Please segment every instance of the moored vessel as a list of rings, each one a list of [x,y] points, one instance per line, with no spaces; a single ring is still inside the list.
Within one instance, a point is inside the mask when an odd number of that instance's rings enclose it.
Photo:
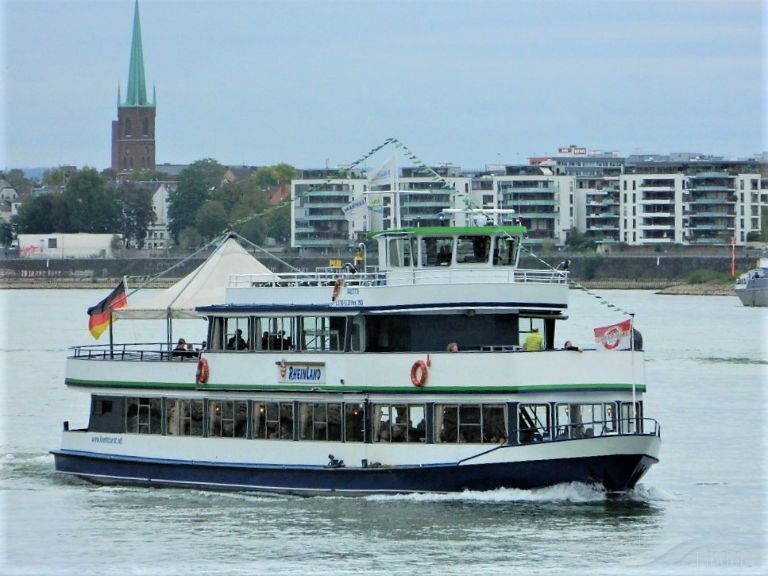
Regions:
[[[76,346],[67,360],[66,385],[89,392],[91,403],[88,427],[64,430],[61,448],[54,452],[56,470],[102,483],[249,490],[299,494],[363,494],[535,488],[566,482],[597,483],[612,491],[630,490],[658,459],[661,438],[658,422],[644,416],[644,352],[621,346],[627,328],[602,330],[604,349],[557,349],[556,326],[567,318],[568,280],[564,270],[522,270],[517,265],[526,230],[520,226],[487,225],[408,228],[372,234],[378,248],[378,264],[302,273],[254,273],[230,275],[224,301],[195,307],[195,314],[207,320],[207,338],[191,351],[173,351],[170,336],[166,342]],[[130,306],[114,312],[128,314]]]
[[[735,287],[735,291],[744,306],[755,307],[763,307],[768,306],[768,258],[759,258],[754,269],[748,271],[740,276],[737,280]]]

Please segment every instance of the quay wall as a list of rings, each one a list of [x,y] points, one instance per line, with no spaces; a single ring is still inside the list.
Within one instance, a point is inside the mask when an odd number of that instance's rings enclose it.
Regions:
[[[5,258],[0,260],[0,287],[29,286],[53,284],[57,287],[97,285],[115,280],[124,276],[148,276],[158,274],[178,264],[156,286],[165,286],[182,277],[203,262],[203,258],[190,260],[179,266],[180,258],[53,259]],[[731,257],[714,256],[642,255],[627,256],[623,255],[574,255],[568,256],[570,277],[578,282],[593,282],[614,281],[667,283],[686,282],[692,273],[703,270],[724,277],[730,276]],[[282,257],[286,262],[302,270],[311,270],[328,264],[328,259],[297,257]],[[751,257],[741,256],[736,259],[737,274],[753,268],[755,259]],[[529,269],[545,268],[543,264],[528,256],[521,259],[519,267]],[[554,267],[565,258],[559,254],[555,257],[544,257]],[[267,266],[279,272],[288,270],[283,266],[275,266],[263,259]]]

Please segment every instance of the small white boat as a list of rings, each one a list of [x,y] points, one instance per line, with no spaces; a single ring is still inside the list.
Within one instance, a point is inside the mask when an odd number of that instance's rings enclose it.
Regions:
[[[755,268],[741,275],[737,280],[735,287],[735,291],[744,306],[757,307],[764,307],[768,306],[768,258],[759,258]]]
[[[409,228],[372,234],[378,245],[378,266],[306,273],[232,275],[225,303],[196,308],[208,322],[207,345],[201,353],[174,355],[171,342],[76,346],[67,361],[66,385],[90,392],[90,419],[86,428],[74,430],[65,423],[61,448],[53,452],[56,470],[101,483],[245,490],[300,494],[365,494],[534,488],[569,482],[596,483],[611,491],[630,490],[658,459],[661,427],[644,413],[644,352],[636,350],[560,350],[555,347],[557,325],[567,319],[567,271],[518,269],[517,264],[525,227],[487,226]],[[542,351],[523,351],[528,336]]]

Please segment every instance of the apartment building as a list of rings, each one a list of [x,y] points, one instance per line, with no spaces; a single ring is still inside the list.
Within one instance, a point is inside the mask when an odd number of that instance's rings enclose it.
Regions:
[[[446,209],[470,207],[497,211],[492,217],[501,223],[519,222],[527,227],[530,242],[564,244],[570,233],[577,232],[602,244],[622,243],[637,246],[725,244],[734,238],[738,245],[745,243],[750,232],[761,231],[761,211],[768,209],[768,175],[765,164],[758,160],[736,161],[694,154],[621,157],[610,152],[588,153],[582,148],[568,147],[556,155],[531,158],[526,165],[502,165],[467,173],[452,165],[434,167],[440,178],[419,168],[403,168],[390,180],[372,182],[361,173],[348,180],[321,181],[322,173],[310,174],[292,184],[294,211],[292,245],[300,247],[345,247],[362,240],[368,231],[413,226],[436,226],[445,223],[440,214]]]

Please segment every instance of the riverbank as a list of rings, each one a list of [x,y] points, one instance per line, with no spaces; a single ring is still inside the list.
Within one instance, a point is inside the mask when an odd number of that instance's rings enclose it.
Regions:
[[[638,281],[619,279],[608,279],[599,281],[583,282],[578,283],[590,290],[625,290],[629,289],[646,290],[652,290],[659,294],[666,295],[734,295],[733,283],[705,283],[693,284],[660,280],[650,280]],[[106,278],[83,280],[60,278],[28,278],[24,279],[0,279],[0,289],[113,289],[121,279],[118,278]],[[152,288],[167,288],[179,280],[178,278],[156,280]]]

